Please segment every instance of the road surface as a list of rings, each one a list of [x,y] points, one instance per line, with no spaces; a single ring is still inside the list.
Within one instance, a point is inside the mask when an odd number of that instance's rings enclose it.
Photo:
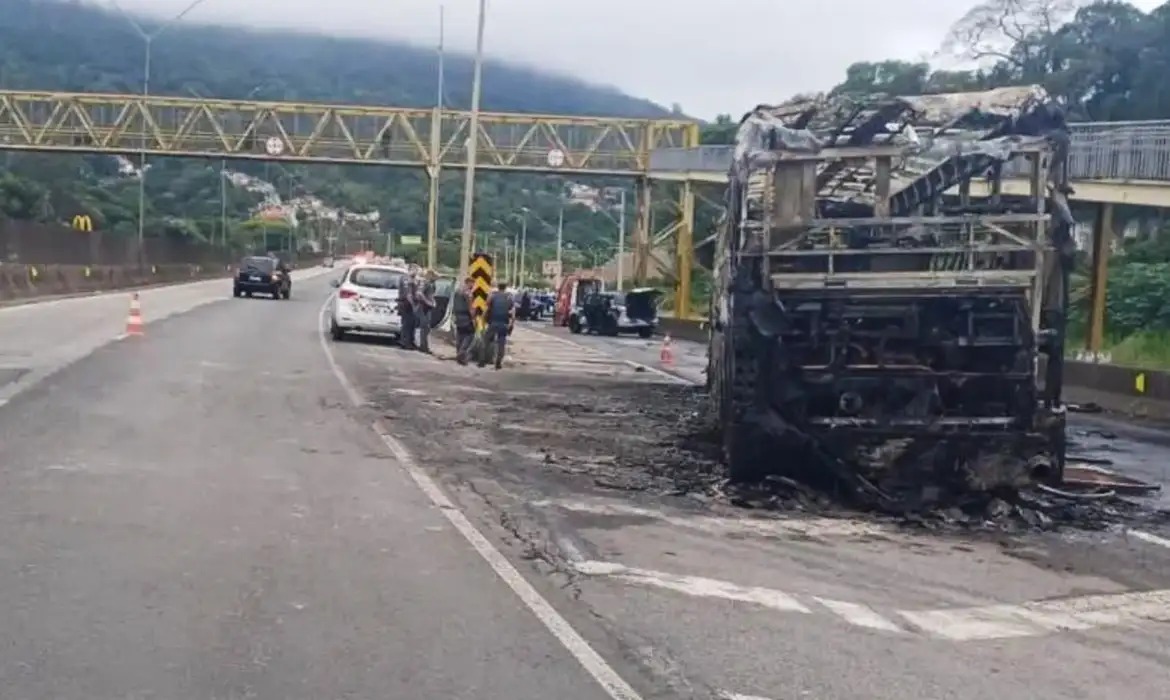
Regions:
[[[66,358],[74,363],[14,396],[0,410],[0,561],[0,695],[15,700],[211,699],[442,698],[601,699],[605,692],[419,489],[351,405],[322,352],[316,321],[328,288],[324,277],[299,281],[292,300],[230,299],[226,282],[143,294],[146,336],[107,344],[79,361],[61,347],[63,336],[76,352],[92,336],[115,337],[126,315],[126,295],[29,308],[19,347],[39,374]],[[183,309],[189,312],[158,322],[159,315]]]
[[[328,342],[319,329],[330,271],[303,271],[290,301],[230,299],[222,281],[144,292],[145,337],[118,340],[127,308],[124,294],[0,310],[0,526],[7,535],[0,545],[0,696],[23,700],[423,698],[592,699],[741,698],[844,700],[863,698],[1048,699],[1162,696],[1170,648],[1170,547],[1122,531],[970,534],[908,531],[894,522],[733,507],[720,492],[709,441],[692,431],[702,396],[683,379],[701,377],[701,351],[676,342],[674,366],[657,371],[658,345],[517,331],[506,370],[477,369],[370,341]]]

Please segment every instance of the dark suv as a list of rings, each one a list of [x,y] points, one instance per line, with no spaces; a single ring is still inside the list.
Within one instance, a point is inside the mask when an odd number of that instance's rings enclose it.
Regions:
[[[275,299],[289,299],[291,295],[291,281],[290,268],[282,261],[272,256],[250,256],[242,259],[234,283],[234,296],[251,296],[255,293],[270,295]]]

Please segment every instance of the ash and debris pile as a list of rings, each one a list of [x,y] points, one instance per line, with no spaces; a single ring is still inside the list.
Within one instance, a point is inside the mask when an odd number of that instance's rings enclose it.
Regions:
[[[1105,489],[1058,492],[1037,487],[976,492],[946,482],[906,484],[900,491],[885,483],[890,499],[879,499],[835,478],[831,472],[821,472],[823,478],[798,481],[792,477],[773,475],[754,483],[732,483],[722,465],[722,447],[716,422],[709,414],[703,388],[658,387],[652,396],[640,395],[642,418],[648,421],[639,428],[656,431],[654,439],[629,444],[618,450],[611,469],[595,475],[594,485],[609,490],[650,491],[670,495],[695,497],[704,501],[721,501],[737,507],[834,517],[866,515],[910,527],[939,531],[960,530],[1021,531],[1073,529],[1104,530],[1121,525],[1170,526],[1170,510],[1157,510],[1141,500]],[[1077,440],[1069,441],[1073,461],[1079,458]]]
[[[705,467],[701,473],[689,473],[686,468],[697,460],[691,456],[670,469],[656,464],[654,472],[672,477],[676,493],[696,494],[705,499],[716,497],[736,507],[830,516],[866,514],[922,529],[1053,530],[1063,529],[1104,530],[1122,525],[1152,527],[1170,526],[1170,509],[1156,509],[1139,496],[1152,490],[1146,484],[1124,494],[1110,487],[1054,489],[1042,486],[1016,489],[1001,488],[983,492],[957,487],[956,482],[903,484],[901,491],[884,484],[889,499],[875,499],[872,494],[839,480],[831,472],[820,472],[821,479],[797,480],[785,475],[772,475],[753,483],[732,483],[720,468]],[[714,422],[696,401],[696,410],[679,418],[673,452],[689,453],[716,462],[721,458],[720,438]],[[1071,461],[1103,466],[1106,461],[1078,455],[1078,440],[1070,439]]]

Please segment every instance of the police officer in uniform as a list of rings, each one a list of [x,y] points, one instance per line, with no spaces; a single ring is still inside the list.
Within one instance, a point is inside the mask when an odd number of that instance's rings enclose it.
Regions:
[[[415,339],[416,317],[414,302],[417,292],[417,286],[413,270],[403,277],[400,287],[398,301],[401,324],[401,347],[408,350],[415,350]]]
[[[472,304],[474,284],[472,277],[466,277],[463,286],[456,290],[452,298],[452,318],[456,332],[456,361],[463,365],[467,364],[469,353],[475,337],[475,320]]]
[[[500,282],[497,290],[493,291],[488,300],[486,317],[488,341],[494,341],[495,347],[495,369],[502,369],[502,363],[506,348],[508,336],[514,323],[515,309],[512,297],[508,292],[506,283]],[[482,356],[477,366],[485,366]]]
[[[419,336],[419,351],[430,354],[429,343],[429,336],[431,329],[431,315],[436,303],[435,298],[436,286],[435,281],[437,276],[434,271],[428,269],[418,284],[414,303],[415,315]]]

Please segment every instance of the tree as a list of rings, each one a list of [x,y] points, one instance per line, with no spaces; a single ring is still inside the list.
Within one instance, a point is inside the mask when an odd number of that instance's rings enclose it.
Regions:
[[[1047,42],[1083,2],[1079,0],[984,0],[974,6],[952,26],[943,44],[943,51],[954,54],[961,58],[978,61],[990,60],[1005,63],[1026,74],[1046,66],[1050,46]]]

